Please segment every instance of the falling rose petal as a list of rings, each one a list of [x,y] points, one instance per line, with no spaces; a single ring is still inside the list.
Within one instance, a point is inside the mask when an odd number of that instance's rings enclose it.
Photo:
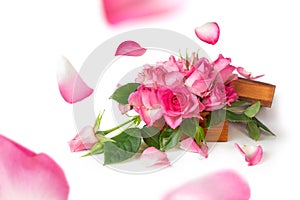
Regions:
[[[258,164],[261,160],[263,156],[263,150],[261,146],[246,145],[240,146],[236,143],[235,142],[235,146],[245,157],[245,161],[248,162],[248,165],[251,166]]]
[[[192,137],[190,137],[185,139],[180,142],[180,148],[182,148],[184,150],[196,153],[198,153],[203,156],[203,157],[208,158],[208,146],[204,144],[201,145],[201,149],[199,146]]]
[[[94,145],[94,144],[98,142],[98,138],[95,136],[94,129],[92,126],[86,126],[70,141],[68,142],[70,149],[72,152],[76,152],[91,149]]]
[[[60,92],[65,101],[71,104],[78,102],[86,98],[92,94],[93,93],[93,89],[92,89],[85,83],[69,61],[66,58],[62,57],[61,61],[60,61],[58,70],[57,71],[57,79]]]
[[[141,159],[144,164],[149,167],[158,166],[170,166],[170,163],[168,158],[165,152],[163,152],[159,150],[154,147],[148,147],[148,148],[144,150],[141,156]]]
[[[226,170],[215,173],[207,175],[189,182],[171,191],[164,196],[163,200],[176,200],[181,199],[198,200],[220,200],[218,199],[227,200],[248,200],[250,197],[250,188],[248,184],[240,175],[233,171],[229,170]]]
[[[220,31],[218,24],[215,22],[209,22],[201,26],[196,28],[195,31],[196,34],[198,38],[204,42],[208,43],[213,45],[217,43],[218,39],[219,39]]]
[[[253,76],[251,72],[246,71],[243,67],[238,67],[237,70],[238,73],[242,76],[248,79],[252,80],[257,79],[263,76],[265,75],[263,75]]]
[[[180,8],[182,8],[185,1],[179,0],[163,0],[165,1],[157,0],[144,1],[136,0],[102,0],[103,4],[104,11],[107,22],[111,24],[111,25],[115,25],[121,22],[129,20],[144,20],[152,16],[158,16],[167,13],[173,12]]]
[[[47,155],[43,153],[37,154],[31,151],[9,139],[1,135],[0,136],[0,175],[0,200],[17,200],[21,199],[40,200],[68,200],[69,188],[64,172],[56,162]]]
[[[121,55],[126,56],[142,56],[146,51],[146,49],[140,46],[137,42],[133,41],[123,41],[118,47],[116,51],[115,56]]]

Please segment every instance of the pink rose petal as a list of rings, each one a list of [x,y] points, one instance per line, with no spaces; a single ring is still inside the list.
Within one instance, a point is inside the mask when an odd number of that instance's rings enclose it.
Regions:
[[[225,57],[221,54],[220,53],[218,59],[213,62],[213,65],[216,70],[219,71],[223,70],[226,66],[230,65],[231,61],[231,58],[223,58]]]
[[[124,105],[122,104],[118,104],[118,108],[122,115],[126,114],[129,110],[130,111],[131,108],[129,104]]]
[[[40,200],[67,200],[69,193],[69,186],[63,171],[54,160],[44,153],[37,154],[31,151],[9,139],[1,135],[0,136],[0,187],[0,200],[17,200],[21,199]]]
[[[109,24],[114,25],[127,20],[144,20],[151,16],[156,16],[174,11],[178,8],[181,8],[185,1],[179,0],[163,0],[165,1],[157,0],[149,0],[145,1],[137,0],[102,0],[106,19]]]
[[[148,148],[144,150],[141,156],[141,159],[144,164],[149,167],[158,166],[170,166],[170,163],[168,158],[165,152],[163,152],[159,150],[154,147],[148,147]]]
[[[240,175],[233,171],[226,170],[215,173],[207,175],[189,182],[171,191],[164,196],[163,200],[221,200],[219,199],[226,200],[248,200],[250,197],[250,188],[248,184]]]
[[[208,43],[213,45],[217,43],[218,39],[219,39],[220,31],[218,24],[215,22],[209,22],[201,26],[196,28],[195,31],[196,34],[198,38],[204,42]]]
[[[126,56],[142,56],[146,51],[146,49],[140,46],[137,42],[133,41],[123,41],[118,47],[116,51],[115,56],[121,55]]]
[[[190,138],[185,139],[180,142],[180,148],[182,148],[184,150],[196,153],[199,153],[200,149],[200,148],[197,143],[196,143],[192,137],[188,137]]]
[[[234,75],[233,72],[236,68],[236,67],[229,65],[227,66],[219,72],[219,73],[221,80],[218,80],[224,82],[225,84],[233,80],[237,79],[237,75]]]
[[[86,98],[92,94],[94,90],[87,86],[87,84],[85,83],[77,72],[72,65],[66,58],[62,57],[61,62],[57,71],[57,79],[60,92],[65,101],[71,104],[78,102]]]
[[[263,150],[261,146],[246,145],[240,146],[236,143],[235,142],[235,146],[245,157],[245,161],[248,162],[248,165],[251,166],[258,164],[261,160],[263,156]]]
[[[208,158],[208,146],[204,144],[201,145],[201,149],[199,146],[192,137],[188,137],[190,138],[185,139],[180,142],[180,148],[184,149],[184,150],[196,153],[198,153],[203,156],[203,157]]]
[[[264,75],[253,76],[251,72],[246,71],[243,67],[238,67],[237,70],[238,73],[242,76],[248,79],[252,80],[257,79],[265,75],[263,74]]]
[[[209,149],[207,145],[202,143],[200,149],[200,153],[199,151],[200,155],[201,155],[205,158],[208,158],[208,151]]]
[[[94,144],[98,142],[98,138],[96,137],[94,132],[94,128],[90,126],[86,126],[70,141],[69,142],[70,149],[72,152],[76,152],[91,149],[94,145]]]

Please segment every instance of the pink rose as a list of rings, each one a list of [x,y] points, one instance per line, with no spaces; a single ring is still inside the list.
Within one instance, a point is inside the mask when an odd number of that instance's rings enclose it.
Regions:
[[[165,85],[163,86],[173,86],[171,87],[179,86],[183,86],[184,84],[184,79],[185,77],[183,73],[175,71],[176,72],[170,72],[165,75]]]
[[[143,84],[152,86],[155,85],[165,85],[165,76],[167,72],[162,66],[157,66],[159,67],[149,65],[145,65],[143,70],[142,72],[138,74],[138,76],[135,81],[135,82]]]
[[[226,104],[230,105],[233,102],[237,101],[238,97],[238,95],[235,91],[233,85],[233,83],[231,82],[225,86],[226,96]]]
[[[219,73],[219,77],[221,78],[222,82],[227,83],[233,80],[237,79],[237,75],[232,73],[237,68],[231,65],[230,66],[231,60],[230,58],[224,58],[222,54],[220,54],[218,58],[218,59],[213,62],[214,69]]]
[[[177,72],[175,71],[181,72],[185,71],[185,61],[181,59],[177,60],[176,60],[174,56],[170,56],[168,61],[162,62],[157,62],[157,66],[161,66],[162,67],[169,72]]]
[[[231,81],[229,84],[225,85],[221,82],[217,82],[219,83],[216,83],[210,94],[202,100],[202,102],[205,106],[205,110],[210,111],[216,110],[220,109],[226,105],[230,105],[230,103],[235,102],[238,98],[238,96],[234,89],[233,84]]]
[[[148,87],[145,85],[140,85],[137,90],[137,91],[131,94],[128,99],[129,105],[133,106],[133,109],[140,115],[142,120],[149,126],[152,126],[154,122],[162,117],[162,112],[159,99],[158,100],[157,93],[157,89],[156,89],[152,87]]]
[[[211,87],[216,76],[216,74],[213,67],[206,58],[201,58],[193,65],[190,71],[192,71],[191,72],[185,82],[185,84],[189,89],[190,91],[198,96],[203,97],[205,97],[209,91]]]
[[[170,127],[174,129],[180,125],[182,121],[183,118],[188,118],[195,117],[202,118],[200,117],[200,113],[204,108],[204,107],[202,103],[198,101],[197,97],[190,92],[186,87],[182,86],[178,86],[171,89],[163,87],[159,88],[158,89],[158,97],[161,101],[161,105],[163,110],[163,115],[166,122]]]
[[[205,110],[207,111],[211,111],[221,109],[226,103],[226,92],[224,84],[221,82],[217,82],[213,88],[210,94],[202,100],[202,102],[205,106]]]
[[[142,72],[138,74],[138,76],[135,81],[142,84],[153,87],[166,86],[183,85],[184,75],[185,74],[179,71],[179,65],[178,67],[176,63],[171,64],[171,61],[167,61],[162,63],[158,63],[157,66],[145,65],[143,70]]]

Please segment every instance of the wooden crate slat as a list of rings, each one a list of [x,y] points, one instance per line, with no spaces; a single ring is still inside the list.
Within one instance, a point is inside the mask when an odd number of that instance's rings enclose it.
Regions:
[[[206,136],[205,138],[207,142],[224,142],[228,141],[228,121],[223,122],[215,126],[213,126],[208,129],[206,127],[206,118],[209,113],[210,112],[202,112],[201,115],[203,118],[203,120],[200,120],[200,124],[204,129]]]
[[[224,142],[228,141],[228,121],[224,121],[224,123],[219,123],[221,124],[211,127],[208,131],[206,127],[204,130],[206,134],[206,141],[209,142],[216,142],[214,141],[220,142]]]
[[[272,105],[274,95],[276,86],[271,84],[251,80],[242,78],[237,78],[239,79],[234,81],[234,86],[235,90],[239,96],[240,101],[241,100],[247,100],[253,103],[260,101],[262,106],[269,107],[273,106]]]

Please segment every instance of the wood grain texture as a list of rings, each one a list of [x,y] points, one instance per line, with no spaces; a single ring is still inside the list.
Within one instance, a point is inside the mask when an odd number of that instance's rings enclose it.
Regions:
[[[239,78],[233,82],[234,84],[234,88],[237,93],[239,96],[239,100],[246,100],[252,102],[250,103],[255,103],[260,100],[262,106],[269,107],[273,106],[272,105],[274,95],[276,86],[271,84],[251,80],[242,78]]]
[[[204,129],[206,136],[205,138],[207,142],[224,142],[228,141],[228,121],[224,121],[219,124],[215,126],[213,126],[208,129],[206,127],[206,116],[210,113],[208,112],[202,112],[201,115],[203,118],[203,120],[200,120],[200,127],[201,125]]]

